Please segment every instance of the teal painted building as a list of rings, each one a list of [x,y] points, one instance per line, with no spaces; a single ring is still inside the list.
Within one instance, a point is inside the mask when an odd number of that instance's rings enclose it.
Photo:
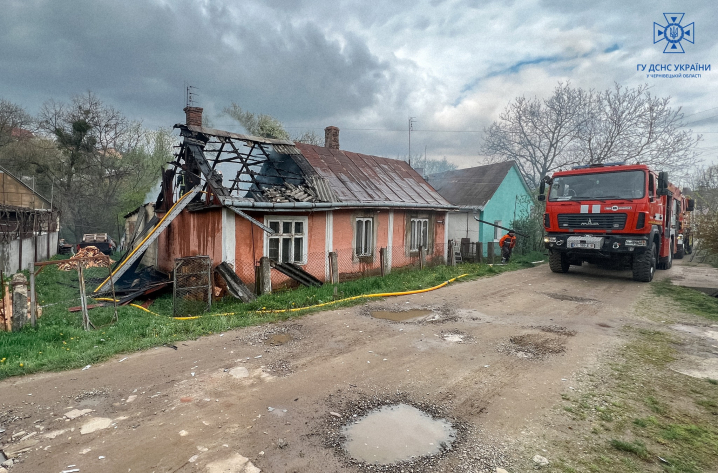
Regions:
[[[449,213],[448,226],[448,238],[458,243],[466,237],[472,242],[482,242],[484,255],[486,255],[487,242],[493,241],[497,242],[507,231],[476,221],[473,217],[508,228],[515,219],[527,214],[532,204],[531,193],[513,161],[494,164],[429,175],[427,180],[439,194],[452,204],[460,207],[461,211]]]

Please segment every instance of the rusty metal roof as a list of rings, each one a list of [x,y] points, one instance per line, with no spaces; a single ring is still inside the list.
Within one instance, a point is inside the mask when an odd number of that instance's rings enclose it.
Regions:
[[[389,202],[413,204],[425,204],[441,206],[451,205],[404,161],[356,153],[300,143],[296,143],[296,146],[317,174],[326,181],[338,202]]]

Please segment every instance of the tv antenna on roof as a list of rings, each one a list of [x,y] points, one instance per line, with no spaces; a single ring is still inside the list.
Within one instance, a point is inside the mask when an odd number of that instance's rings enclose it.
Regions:
[[[194,86],[188,85],[186,83],[186,106],[191,107],[189,106],[194,106],[195,102],[194,98],[197,94],[198,93],[194,91],[199,89],[198,88]]]

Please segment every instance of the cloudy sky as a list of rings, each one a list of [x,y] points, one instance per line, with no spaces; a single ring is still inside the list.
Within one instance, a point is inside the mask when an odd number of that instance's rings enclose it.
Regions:
[[[427,152],[430,158],[446,157],[462,167],[478,164],[483,131],[515,96],[548,96],[559,81],[570,81],[576,87],[605,89],[617,82],[625,86],[650,85],[655,95],[671,96],[673,106],[682,108],[692,129],[704,135],[700,151],[707,162],[718,162],[718,11],[713,1],[540,0],[492,1],[452,0],[332,1],[308,0],[0,0],[0,96],[36,113],[47,99],[66,101],[90,89],[106,103],[151,128],[167,127],[184,120],[185,83],[196,87],[196,105],[203,107],[215,128],[243,131],[220,111],[233,101],[250,111],[274,115],[293,133],[311,129],[323,137],[324,126],[339,126],[342,149],[396,158],[408,154],[408,118],[415,117],[411,154]],[[682,26],[694,22],[695,45],[682,41],[685,54],[663,54],[664,42],[653,44],[653,22],[665,24],[664,12],[685,12]],[[649,78],[635,66],[655,63],[711,64],[711,71],[691,79]]]

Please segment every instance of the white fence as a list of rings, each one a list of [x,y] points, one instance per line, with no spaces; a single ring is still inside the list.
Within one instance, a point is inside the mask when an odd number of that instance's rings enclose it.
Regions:
[[[58,232],[52,232],[25,238],[13,240],[8,243],[0,243],[0,269],[6,274],[13,274],[20,270],[28,269],[31,262],[46,260],[53,256],[57,253],[58,243]]]

